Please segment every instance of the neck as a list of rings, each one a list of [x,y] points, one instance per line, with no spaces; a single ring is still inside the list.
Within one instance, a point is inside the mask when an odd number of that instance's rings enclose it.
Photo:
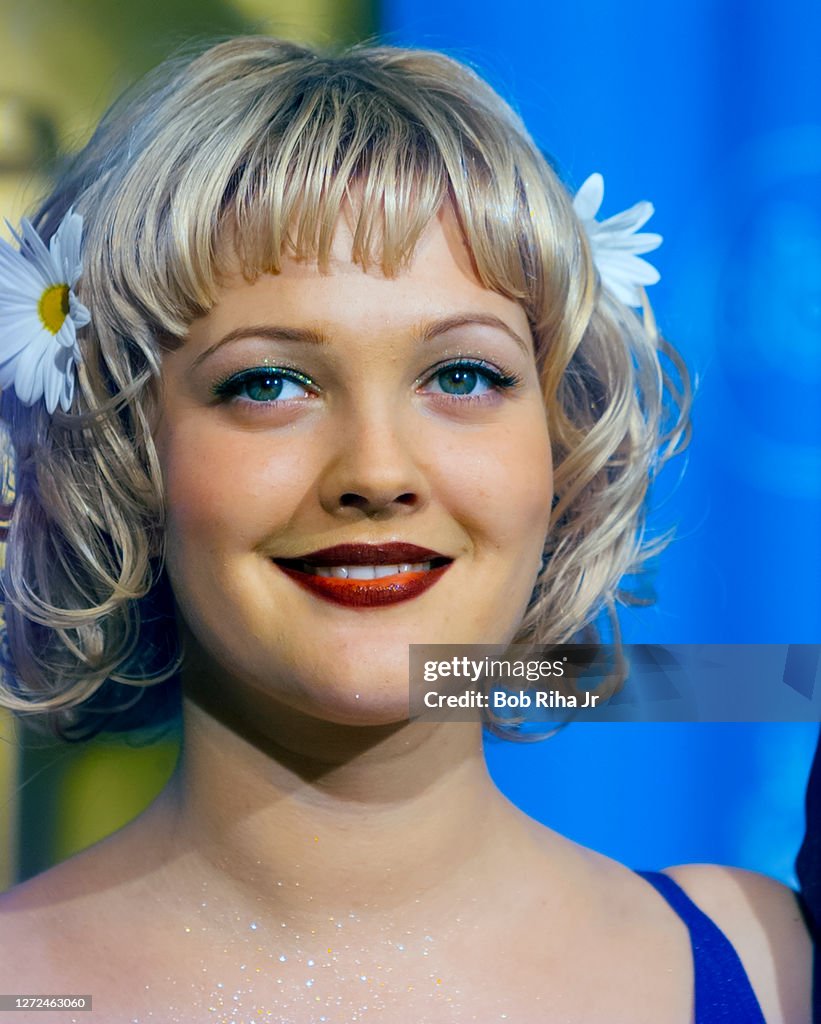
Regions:
[[[276,715],[232,719],[221,706],[219,713],[199,693],[196,701],[186,697],[184,708],[184,752],[166,799],[176,850],[194,858],[187,877],[204,880],[234,906],[253,905],[256,913],[309,921],[356,917],[376,923],[395,919],[429,921],[439,906],[470,905],[500,870],[514,836],[526,831],[525,820],[495,788],[484,764],[480,723],[419,723],[361,728],[320,721],[278,707]],[[265,720],[264,735],[246,723]]]

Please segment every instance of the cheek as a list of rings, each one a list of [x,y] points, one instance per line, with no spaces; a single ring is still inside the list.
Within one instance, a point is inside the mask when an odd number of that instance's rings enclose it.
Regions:
[[[501,555],[510,555],[513,549],[524,555],[531,551],[541,553],[549,522],[553,492],[552,455],[546,424],[541,409],[517,422],[496,425],[486,433],[482,443],[453,451],[449,459],[448,490],[453,506],[460,509],[460,518],[471,524],[472,530]]]
[[[522,580],[526,591],[529,568],[535,574],[541,561],[549,525],[553,498],[553,464],[550,440],[543,413],[540,407],[531,415],[507,424],[499,423],[484,432],[480,442],[452,446],[440,465],[445,471],[438,474],[440,493],[451,514],[465,525],[474,545],[476,557],[492,559],[493,572],[507,578],[506,593],[516,580]]]
[[[269,435],[241,433],[209,428],[198,423],[195,430],[182,425],[167,438],[162,453],[166,493],[169,554],[196,548],[198,556],[238,549],[248,550],[274,537],[280,527],[286,526],[305,491],[308,468],[297,447],[287,441],[273,441]]]

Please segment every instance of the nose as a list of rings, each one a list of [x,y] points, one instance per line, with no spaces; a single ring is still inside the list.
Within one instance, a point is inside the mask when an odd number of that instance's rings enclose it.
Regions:
[[[427,500],[427,481],[412,448],[410,424],[401,422],[401,417],[384,408],[380,410],[362,410],[355,416],[346,416],[343,423],[335,423],[327,461],[320,483],[320,503],[324,509],[335,516],[383,518],[407,514],[419,509]]]

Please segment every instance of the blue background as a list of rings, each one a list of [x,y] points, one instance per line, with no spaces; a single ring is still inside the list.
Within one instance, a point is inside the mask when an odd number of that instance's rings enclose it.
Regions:
[[[639,1],[568,4],[387,0],[381,4],[384,42],[441,49],[475,66],[520,113],[540,146],[554,157],[572,189],[595,170],[605,175],[604,217],[647,197],[657,209],[648,229],[665,235],[664,246],[650,258],[663,277],[650,293],[662,331],[681,351],[697,381],[693,442],[686,457],[666,469],[654,494],[653,530],[676,527],[677,539],[655,566],[656,607],[623,613],[625,640],[642,642],[809,643],[821,640],[821,400],[821,5],[803,0],[760,0],[755,4],[691,0],[686,6]],[[543,743],[523,745],[487,740],[489,767],[500,785],[522,808],[551,827],[636,867],[659,867],[687,861],[723,862],[761,870],[793,883],[792,865],[803,830],[803,792],[819,727],[805,724],[709,725],[575,725]]]

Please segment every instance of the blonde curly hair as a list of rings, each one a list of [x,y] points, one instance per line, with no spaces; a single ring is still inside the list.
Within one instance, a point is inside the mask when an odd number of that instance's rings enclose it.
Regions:
[[[29,409],[7,391],[0,410],[10,436],[15,496],[4,578],[8,662],[0,702],[18,713],[35,714],[66,738],[129,722],[127,706],[160,714],[152,699],[179,667],[173,641],[173,610],[163,569],[164,488],[151,428],[158,409],[161,351],[180,342],[192,320],[208,312],[232,247],[223,244],[228,231],[248,277],[278,271],[283,252],[326,262],[342,205],[354,205],[353,259],[391,275],[403,269],[421,234],[444,202],[452,204],[482,284],[520,303],[530,320],[553,447],[556,494],[542,572],[515,642],[565,643],[620,597],[619,582],[665,541],[647,544],[643,524],[648,486],[661,465],[687,442],[689,386],[681,360],[656,333],[648,306],[641,318],[602,289],[568,191],[509,106],[471,69],[440,53],[363,45],[331,56],[288,42],[250,36],[223,42],[192,58],[170,60],[109,111],[86,147],[68,162],[32,222],[48,240],[71,205],[84,217],[83,272],[77,293],[94,318],[80,339],[82,354],[72,409],[48,415],[42,402]]]

